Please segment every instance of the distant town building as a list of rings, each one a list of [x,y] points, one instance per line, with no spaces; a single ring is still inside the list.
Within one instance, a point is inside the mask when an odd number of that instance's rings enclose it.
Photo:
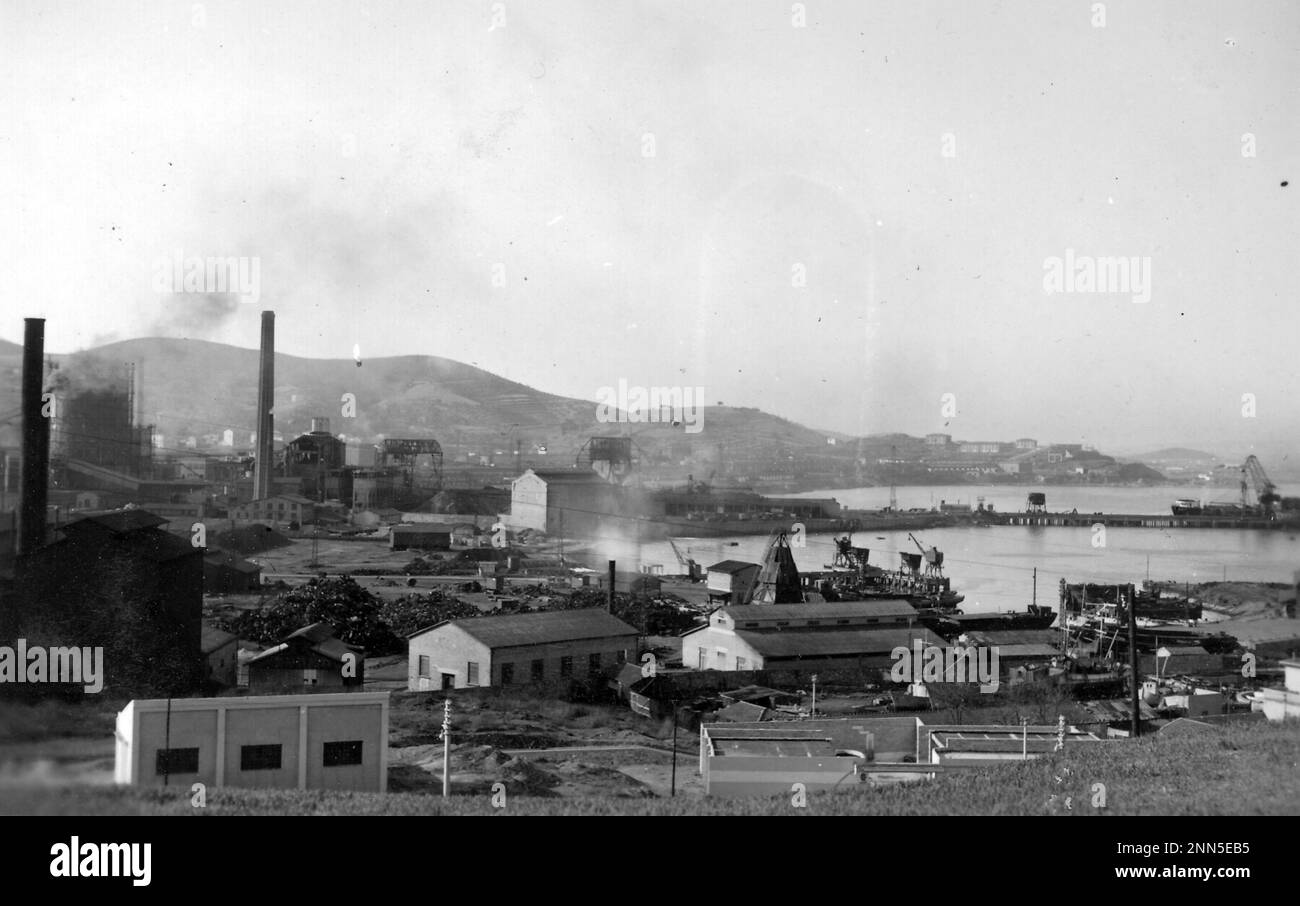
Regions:
[[[1009,446],[998,442],[962,442],[959,447],[960,453],[983,454],[996,454],[1002,452],[1005,446]]]
[[[1014,440],[1014,447],[1018,450],[1033,450],[1037,448],[1038,443],[1035,439],[1029,438],[1022,438]]]
[[[126,785],[161,786],[168,783],[188,790],[191,784],[250,788],[325,789],[384,792],[387,786],[388,728],[388,692],[373,693],[133,700],[116,717],[115,782]]]
[[[603,678],[613,675],[623,663],[636,658],[638,630],[598,608],[502,616],[488,616],[443,622],[409,635],[408,690],[423,691]]]
[[[316,503],[302,495],[284,494],[255,500],[232,507],[230,511],[231,518],[241,521],[251,521],[270,522],[283,524],[296,523],[300,525],[314,523],[316,519]]]
[[[952,438],[950,434],[938,433],[932,433],[925,436],[924,441],[927,446],[945,446],[952,443]]]

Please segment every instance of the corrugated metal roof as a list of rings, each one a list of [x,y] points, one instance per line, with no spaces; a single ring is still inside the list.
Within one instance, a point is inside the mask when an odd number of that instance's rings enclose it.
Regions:
[[[909,629],[849,629],[833,631],[802,631],[766,632],[736,630],[735,634],[765,658],[871,655],[889,654],[896,647],[910,647],[917,638],[925,645],[942,645],[943,641],[927,628]]]
[[[413,634],[410,638],[435,630],[450,623],[491,648],[524,646],[596,638],[639,635],[638,630],[598,607],[578,610],[545,612],[504,616],[490,616],[462,619],[441,623]]]
[[[739,623],[746,621],[770,621],[800,619],[821,619],[880,617],[892,616],[913,617],[917,615],[916,609],[904,599],[881,599],[803,604],[746,605],[723,608],[724,613]]]

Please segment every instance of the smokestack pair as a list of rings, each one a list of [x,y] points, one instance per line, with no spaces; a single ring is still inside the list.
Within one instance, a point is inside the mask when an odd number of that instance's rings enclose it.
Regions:
[[[273,426],[274,386],[274,311],[262,311],[259,380],[256,429],[257,439],[255,455],[254,488],[253,499],[264,499],[272,496]]]

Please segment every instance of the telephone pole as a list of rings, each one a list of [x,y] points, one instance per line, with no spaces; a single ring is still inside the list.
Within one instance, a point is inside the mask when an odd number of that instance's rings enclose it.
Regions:
[[[443,773],[443,798],[450,798],[450,760],[449,756],[451,742],[450,738],[451,720],[451,703],[449,697],[444,702],[444,718],[442,726],[442,737],[444,744]]]

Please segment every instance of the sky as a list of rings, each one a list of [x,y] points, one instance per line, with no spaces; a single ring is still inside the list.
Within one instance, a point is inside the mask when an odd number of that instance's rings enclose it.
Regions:
[[[969,440],[1029,437],[1132,451],[1179,443],[1218,451],[1287,450],[1299,434],[1295,244],[1300,232],[1300,7],[1288,2],[808,2],[507,2],[48,4],[5,1],[0,14],[0,336],[20,342],[23,316],[47,317],[47,348],[59,353],[138,336],[196,337],[255,348],[261,309],[275,310],[279,352],[328,359],[429,353],[469,363],[549,392],[588,399],[615,385],[703,387],[707,401],[760,408],[820,429],[851,434],[942,431]],[[158,276],[176,256],[256,261],[257,300],[209,291],[171,292]],[[1088,257],[1134,260],[1147,290],[1065,281],[1046,291],[1055,263]]]

